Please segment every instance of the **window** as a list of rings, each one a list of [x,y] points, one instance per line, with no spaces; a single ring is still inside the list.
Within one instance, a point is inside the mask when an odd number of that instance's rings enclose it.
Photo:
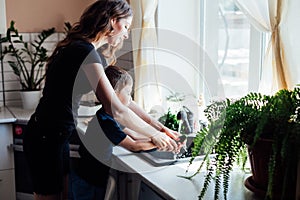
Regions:
[[[218,57],[218,67],[221,77],[222,83],[224,87],[224,92],[227,97],[233,97],[246,94],[248,92],[249,62],[250,36],[250,26],[249,22],[244,14],[239,11],[237,7],[233,4],[227,3],[230,1],[224,1],[224,0],[219,2],[219,34]]]
[[[134,49],[143,49],[144,57],[140,62],[143,67],[140,74],[135,71],[135,75],[141,79],[141,83],[136,84],[135,99],[148,113],[156,104],[166,109],[173,106],[173,102],[170,103],[174,96],[177,104],[193,107],[196,112],[199,106],[198,101],[204,102],[202,105],[208,104],[212,99],[225,97],[236,98],[241,96],[251,91],[257,91],[260,78],[260,70],[262,57],[264,50],[262,43],[263,34],[255,30],[250,24],[247,18],[234,4],[232,0],[191,0],[187,1],[177,0],[164,0],[158,2],[158,7],[156,15],[156,29],[157,43],[149,40],[149,37],[143,37],[145,46],[140,47],[140,38],[137,33],[133,39],[135,45]],[[169,8],[172,3],[172,9]]]
[[[202,26],[199,28],[202,28],[201,33],[203,34],[201,42],[213,61],[215,62],[219,77],[214,77],[216,81],[219,81],[218,88],[214,88],[217,92],[213,95],[222,96],[219,91],[222,90],[223,96],[230,98],[237,98],[246,94],[251,91],[257,91],[260,78],[261,64],[265,49],[265,45],[264,34],[260,33],[252,26],[247,18],[239,9],[232,0],[224,0],[214,1],[202,0],[201,9],[203,13],[201,21]],[[215,38],[215,44],[212,43],[214,36]],[[214,93],[214,91],[209,92]]]

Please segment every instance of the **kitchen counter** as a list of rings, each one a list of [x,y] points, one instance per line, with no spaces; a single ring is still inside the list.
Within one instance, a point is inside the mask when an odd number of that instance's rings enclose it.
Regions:
[[[12,123],[16,121],[16,120],[15,116],[11,113],[9,109],[5,107],[0,107],[0,123]]]
[[[27,124],[28,121],[31,115],[34,111],[35,110],[26,110],[19,107],[8,107],[7,109],[12,113],[15,118],[15,122],[23,124]]]
[[[19,107],[8,107],[4,109],[8,111],[10,111],[14,117],[14,120],[19,123],[24,123],[26,124],[30,118],[31,115],[33,114],[34,110],[26,110]],[[101,107],[97,106],[93,107],[93,108],[86,106],[80,106],[78,113],[81,118],[88,117],[92,114],[90,113],[94,113]],[[0,114],[0,118],[1,120],[1,116]],[[0,113],[1,115],[1,111]]]
[[[205,176],[205,170],[202,171],[190,180],[178,176],[186,176],[191,175],[199,168],[200,161],[195,161],[189,168],[188,172],[186,174],[186,170],[188,166],[188,162],[178,162],[174,164],[160,167],[155,167],[142,159],[139,156],[132,153],[121,147],[114,147],[114,155],[117,168],[121,165],[125,169],[133,173],[136,173],[140,180],[150,187],[164,199],[174,199],[183,200],[190,199],[188,200],[198,199],[198,196],[202,187]],[[259,198],[254,196],[252,192],[245,188],[244,181],[249,175],[244,175],[246,174],[239,169],[237,167],[231,175],[230,184],[227,199],[234,200],[259,200]],[[209,187],[207,194],[204,199],[207,200],[213,199],[214,191],[214,187]],[[220,194],[221,200],[223,194]]]

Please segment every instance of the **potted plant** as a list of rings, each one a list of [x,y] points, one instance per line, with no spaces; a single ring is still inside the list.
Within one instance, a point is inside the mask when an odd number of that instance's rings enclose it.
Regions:
[[[292,90],[283,89],[272,95],[263,95],[259,93],[251,93],[235,101],[228,99],[213,103],[204,110],[209,121],[209,125],[198,132],[194,141],[194,146],[192,156],[189,163],[193,163],[195,157],[202,149],[206,154],[204,159],[201,163],[197,172],[191,176],[184,177],[190,179],[198,173],[203,166],[206,166],[207,172],[202,190],[200,191],[199,199],[203,199],[211,182],[215,182],[215,199],[219,198],[221,188],[223,188],[223,195],[225,200],[228,189],[230,173],[233,169],[234,163],[238,162],[244,168],[247,160],[247,149],[250,159],[252,176],[246,179],[245,186],[256,194],[264,197],[267,199],[295,199],[296,187],[296,170],[298,161],[300,138],[300,114],[300,88],[296,87]],[[213,160],[209,155],[214,154]],[[257,163],[261,165],[256,166]]]
[[[178,120],[176,115],[175,114],[171,112],[170,108],[169,108],[167,113],[160,117],[158,120],[159,121],[166,126],[166,127],[172,129],[170,130],[178,131],[179,125],[179,120]]]
[[[38,34],[36,39],[32,42],[27,42],[23,40],[23,36],[19,33],[15,26],[15,22],[11,20],[10,26],[7,30],[6,37],[2,38],[0,42],[5,44],[7,43],[3,50],[3,53],[0,59],[3,60],[6,55],[10,56],[7,61],[9,65],[13,70],[14,74],[18,76],[19,81],[21,85],[21,91],[38,91],[38,95],[40,95],[40,90],[42,86],[43,82],[45,78],[45,64],[48,58],[47,49],[43,47],[44,41],[55,32],[54,28],[47,29]]]

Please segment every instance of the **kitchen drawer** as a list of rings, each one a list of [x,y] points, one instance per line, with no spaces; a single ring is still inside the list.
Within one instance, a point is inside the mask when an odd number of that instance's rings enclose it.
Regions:
[[[0,124],[0,170],[14,169],[14,163],[13,148],[12,143],[13,145],[13,137],[12,128],[12,124]]]
[[[14,174],[14,170],[1,170],[0,173],[0,199],[5,200],[15,200],[16,198],[15,185],[14,181],[15,179]]]
[[[150,187],[143,182],[141,182],[140,189],[139,198],[137,199],[142,200],[164,200],[164,198],[163,198],[156,192]]]

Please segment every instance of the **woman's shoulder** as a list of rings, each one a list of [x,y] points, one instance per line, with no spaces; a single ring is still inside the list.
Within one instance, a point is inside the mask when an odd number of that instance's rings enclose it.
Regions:
[[[82,40],[77,40],[72,42],[71,42],[69,47],[73,49],[85,49],[89,51],[90,51],[95,48],[94,47],[91,43],[90,43],[86,41]]]
[[[94,63],[101,63],[101,62],[100,58],[93,45],[93,44],[90,43],[86,41],[80,40],[74,40],[76,41],[72,41],[65,49],[65,54],[72,58],[73,60],[82,61],[85,63],[83,64]]]

